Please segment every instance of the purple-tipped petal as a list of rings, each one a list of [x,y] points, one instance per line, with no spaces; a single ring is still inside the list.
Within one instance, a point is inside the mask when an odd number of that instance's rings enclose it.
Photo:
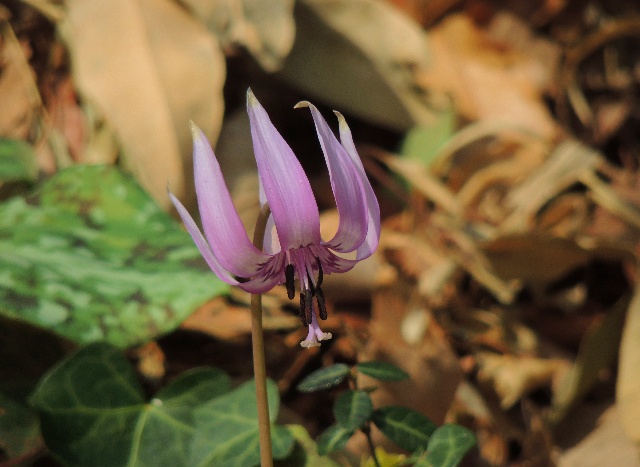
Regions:
[[[250,119],[251,131],[258,170],[266,198],[269,203],[274,219],[282,249],[286,250],[320,242],[320,228],[318,207],[306,175],[294,153],[273,125],[264,109],[249,89],[247,95],[247,106]]]
[[[371,256],[378,246],[381,228],[379,204],[369,181],[367,177],[362,163],[355,147],[350,130],[342,114],[336,111],[339,122],[339,128],[341,143],[354,163],[362,181],[366,197],[368,209],[368,227],[366,236],[363,243],[357,250],[356,259],[361,260]]]
[[[223,178],[219,164],[208,141],[203,133],[195,124],[191,123],[194,146],[194,172],[195,184],[199,208],[205,235],[209,245],[219,263],[231,273],[240,277],[251,277],[256,274],[260,266],[268,260],[269,256],[258,249],[251,243],[241,222]]]
[[[239,282],[233,277],[229,273],[219,262],[216,258],[207,242],[193,219],[178,199],[169,191],[169,196],[172,202],[183,221],[184,224],[206,262],[219,279],[231,285],[239,285]]]
[[[311,111],[330,176],[331,184],[339,215],[339,225],[335,236],[326,243],[337,252],[350,252],[356,250],[364,241],[368,229],[367,200],[363,185],[358,169],[345,149],[336,138],[317,108],[308,102],[304,101],[299,103],[294,107],[299,108],[304,106],[308,107]]]

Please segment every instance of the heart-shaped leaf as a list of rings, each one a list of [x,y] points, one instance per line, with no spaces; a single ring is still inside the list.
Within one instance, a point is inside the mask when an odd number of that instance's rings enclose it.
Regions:
[[[248,467],[259,464],[260,458],[255,382],[251,380],[243,384],[230,393],[212,400],[196,410],[196,433],[188,466],[242,467]],[[272,425],[279,410],[279,393],[275,382],[267,380],[268,403],[272,428],[271,432],[274,459],[282,459],[289,454],[293,445],[293,435],[284,427]]]
[[[40,416],[41,430],[46,443],[52,453],[66,464],[101,466],[126,465],[132,466],[155,465],[187,465],[189,449],[195,430],[193,412],[198,405],[229,391],[230,379],[224,372],[214,369],[196,369],[182,375],[147,402],[144,397],[142,388],[130,363],[117,349],[105,343],[95,343],[84,348],[60,364],[44,377],[30,400]]]
[[[343,381],[350,372],[350,368],[344,364],[335,364],[330,366],[314,371],[301,381],[297,386],[297,390],[304,392],[312,392],[330,388],[339,384]]]
[[[103,166],[76,166],[60,172],[46,183],[37,194],[27,199],[14,198],[0,206],[0,314],[49,329],[80,344],[104,339],[121,348],[149,340],[176,327],[203,302],[228,289],[208,269],[188,234],[145,193],[133,180],[114,168]]]
[[[390,439],[401,447],[409,451],[415,451],[419,449],[426,449],[429,442],[430,438],[437,428],[433,422],[419,412],[400,406],[388,406],[376,410],[373,414],[372,419],[376,426]]]
[[[310,437],[305,427],[298,425],[287,425],[287,428],[295,438],[295,443],[292,452],[285,459],[274,462],[274,467],[338,467],[337,463],[327,457],[323,457],[319,452],[319,447]]]

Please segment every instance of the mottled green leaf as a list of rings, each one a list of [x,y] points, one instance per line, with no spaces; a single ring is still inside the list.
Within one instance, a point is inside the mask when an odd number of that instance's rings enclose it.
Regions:
[[[333,387],[341,383],[350,372],[350,368],[344,364],[336,364],[314,371],[301,381],[297,386],[297,390],[304,392],[312,392]]]
[[[19,140],[0,138],[0,181],[35,181],[37,174],[37,166],[33,149],[29,144]]]
[[[462,426],[452,424],[448,424],[440,427],[433,433],[429,442],[426,454],[416,462],[415,467],[457,467],[467,453],[476,443],[476,439],[473,432]]]
[[[258,464],[260,459],[255,383],[251,380],[243,384],[230,393],[209,402],[197,409],[195,415],[197,432],[194,438],[189,466],[239,467],[249,467]],[[285,427],[273,426],[279,407],[279,393],[275,382],[268,380],[267,385],[269,410],[272,423],[272,436],[273,456],[277,459],[285,458],[290,452],[293,446],[293,436]]]
[[[229,391],[229,377],[218,369],[197,369],[185,373],[147,402],[144,397],[142,388],[130,363],[117,349],[105,343],[95,343],[84,348],[60,364],[45,376],[30,400],[39,414],[43,437],[52,453],[67,465],[111,466],[116,465],[141,466],[170,465],[187,465],[187,458],[194,433],[193,411],[197,407],[212,398]]]
[[[367,392],[359,390],[350,390],[340,394],[336,401],[333,409],[334,415],[339,425],[348,430],[356,430],[363,426],[365,422],[369,419],[373,411],[373,404],[370,397]]]
[[[414,451],[426,448],[432,435],[437,428],[433,422],[419,412],[400,406],[388,406],[376,410],[373,414],[372,420],[379,429],[390,439],[404,449],[410,451]]]
[[[390,363],[374,361],[364,362],[356,364],[356,369],[360,372],[376,379],[386,381],[398,381],[410,378],[408,374],[396,366]]]
[[[169,215],[162,211],[134,181],[114,168],[102,166],[76,166],[63,171],[47,182],[37,194],[27,199],[14,198],[0,206],[0,314],[47,328],[76,342],[83,343],[105,340],[121,348],[149,340],[176,327],[203,302],[228,289],[208,269],[189,236]]]
[[[322,457],[318,452],[318,446],[310,437],[306,429],[300,425],[287,425],[287,428],[294,437],[295,443],[292,451],[284,460],[277,460],[273,463],[275,467],[338,467],[337,463],[327,457]]]
[[[338,424],[334,424],[324,431],[317,440],[318,452],[321,456],[337,451],[343,448],[354,433],[354,430],[349,430],[344,428]]]

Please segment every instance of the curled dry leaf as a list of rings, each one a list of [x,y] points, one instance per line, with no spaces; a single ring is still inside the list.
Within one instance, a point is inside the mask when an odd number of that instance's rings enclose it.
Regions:
[[[137,2],[122,0],[72,0],[67,3],[67,15],[59,27],[69,46],[75,82],[82,97],[95,105],[115,130],[123,148],[123,163],[163,207],[170,205],[166,190],[168,182],[173,192],[181,196],[195,191],[189,187],[192,176],[185,177],[191,170],[191,137],[187,122],[192,119],[213,141],[217,137],[223,114],[222,88],[225,75],[224,58],[216,39],[195,19],[175,2],[168,0],[144,0]]]
[[[426,91],[417,87],[417,71],[427,68],[429,57],[426,37],[419,25],[382,0],[305,0],[297,3],[295,11],[297,35],[292,51],[280,72],[280,76],[308,95],[322,100],[343,111],[389,128],[405,131],[417,123],[432,123],[436,116],[425,99]]]
[[[478,374],[478,380],[491,385],[500,399],[502,408],[507,409],[511,407],[526,394],[542,387],[549,387],[562,375],[569,369],[570,365],[568,361],[559,359],[546,359],[527,357],[519,357],[508,355],[501,355],[486,353],[481,353],[476,356],[479,365]]]
[[[209,30],[217,36],[224,47],[242,46],[246,48],[265,70],[273,71],[279,68],[293,45],[295,33],[295,25],[293,17],[294,0],[225,0],[221,1],[199,0],[184,0],[185,4],[191,8],[196,16],[204,23]]]

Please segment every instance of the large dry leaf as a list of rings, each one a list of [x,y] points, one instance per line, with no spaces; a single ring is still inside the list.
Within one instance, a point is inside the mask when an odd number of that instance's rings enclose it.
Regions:
[[[557,61],[557,53],[550,44],[545,43],[527,33],[528,27],[525,23],[505,24],[505,20],[514,23],[515,19],[506,19],[504,14],[496,18],[503,24],[491,24],[488,31],[475,26],[470,17],[463,14],[455,14],[449,16],[429,32],[430,48],[433,60],[432,65],[422,78],[421,82],[427,88],[452,94],[457,110],[471,120],[496,119],[506,122],[514,122],[548,138],[555,133],[555,124],[542,99],[542,92],[553,73],[553,63]],[[490,36],[491,29],[510,29],[507,33],[500,32],[499,37]]]
[[[417,123],[431,124],[436,118],[424,99],[424,92],[416,88],[417,71],[426,69],[429,59],[426,36],[417,24],[390,5],[377,0],[306,0],[298,3],[295,10],[297,34],[293,48],[281,71],[281,76],[306,94],[324,101],[340,109],[387,127],[405,131]]]
[[[5,16],[7,14],[0,5],[0,110],[0,136],[18,139],[26,139],[29,135],[36,115],[41,105],[41,101],[33,75],[22,48]]]
[[[620,348],[619,367],[619,374],[617,382],[616,395],[622,425],[627,435],[636,442],[640,442],[640,337],[640,288],[636,288],[636,292],[629,305]]]
[[[290,51],[294,41],[295,33],[295,25],[293,17],[293,0],[225,0],[221,1],[201,0],[184,0],[185,4],[191,8],[196,16],[218,37],[224,46],[232,46],[239,45],[245,47],[265,70],[272,71],[280,67],[284,59]]]
[[[168,207],[167,184],[180,196],[194,191],[190,187],[191,176],[184,175],[191,172],[191,139],[188,120],[194,120],[213,141],[217,138],[223,114],[222,88],[225,75],[224,58],[217,41],[201,24],[175,2],[168,0],[69,0],[67,4],[67,15],[61,26],[70,50],[75,80],[80,93],[104,113],[107,120],[115,129],[124,149],[124,164],[161,205]]]

